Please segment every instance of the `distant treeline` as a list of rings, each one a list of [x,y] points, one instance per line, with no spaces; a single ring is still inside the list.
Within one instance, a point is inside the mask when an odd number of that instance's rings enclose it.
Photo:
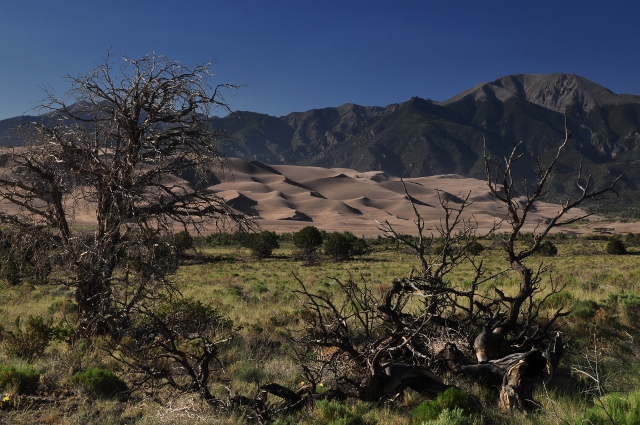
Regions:
[[[617,203],[613,202],[611,203],[603,203],[590,206],[586,208],[588,212],[607,217],[611,217],[633,219],[640,219],[640,206],[631,205],[623,203]]]
[[[201,246],[228,246],[241,245],[244,237],[247,233],[239,232],[218,232],[202,237],[195,237],[196,243]],[[576,234],[570,234],[558,232],[547,236],[547,238],[557,241],[582,237],[589,240],[608,240],[612,234],[590,234],[580,236]],[[390,246],[395,246],[399,245],[399,241],[379,235],[375,237],[362,237],[369,245]],[[292,243],[294,232],[278,234],[278,241],[285,243]],[[529,242],[533,240],[535,234],[528,232],[523,232],[518,237],[519,241]],[[499,240],[504,237],[499,231],[482,239],[489,241]],[[400,235],[409,242],[418,243],[418,237],[410,235]],[[326,240],[331,233],[324,230],[319,230],[323,240]],[[434,242],[438,242],[438,238],[434,238]]]

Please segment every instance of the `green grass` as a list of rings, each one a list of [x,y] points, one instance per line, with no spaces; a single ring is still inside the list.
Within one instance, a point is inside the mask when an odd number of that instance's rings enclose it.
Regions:
[[[294,248],[292,243],[284,242],[273,252],[274,258],[255,260],[248,250],[232,246],[206,247],[196,254],[171,277],[184,295],[213,305],[240,327],[239,334],[222,352],[224,385],[212,384],[211,392],[224,397],[227,387],[242,394],[254,394],[258,385],[274,382],[296,389],[303,379],[288,346],[288,333],[300,327],[300,305],[292,291],[299,288],[296,277],[314,292],[341,296],[336,280],[366,281],[374,291],[383,292],[394,278],[409,275],[418,262],[410,251],[390,245],[375,245],[372,254],[346,262],[336,263],[325,260],[319,265],[307,266],[291,258]],[[640,343],[636,340],[640,299],[640,266],[637,248],[630,248],[630,255],[618,256],[605,253],[606,241],[568,238],[553,241],[559,250],[557,256],[532,258],[527,264],[533,266],[542,261],[552,273],[544,276],[543,283],[566,286],[549,303],[548,314],[562,305],[575,312],[558,323],[567,335],[571,335],[570,352],[561,364],[558,382],[546,391],[539,390],[535,397],[544,409],[527,415],[503,413],[495,408],[496,392],[475,384],[463,388],[479,396],[489,406],[472,418],[476,424],[546,424],[560,418],[576,424],[588,415],[597,416],[597,407],[583,392],[591,384],[571,371],[588,367],[587,356],[597,347],[606,390],[634,394],[640,386],[640,354]],[[221,416],[191,396],[178,396],[158,387],[153,397],[170,403],[159,407],[150,398],[135,394],[128,401],[94,400],[87,396],[75,394],[69,386],[70,377],[75,373],[91,368],[105,368],[127,380],[126,368],[98,350],[89,348],[80,341],[71,348],[64,342],[52,342],[43,357],[30,364],[10,357],[0,347],[0,362],[17,368],[29,366],[41,373],[40,388],[48,394],[59,394],[65,409],[56,409],[46,404],[38,409],[27,409],[26,400],[17,399],[15,408],[0,411],[0,422],[17,423],[127,423],[145,424],[166,423],[246,423],[239,415]],[[0,318],[7,329],[18,316],[39,315],[59,321],[72,316],[73,308],[69,292],[56,286],[3,286],[0,295]],[[403,399],[393,404],[368,406],[365,413],[361,405],[349,404],[307,408],[281,423],[319,424],[333,419],[322,418],[329,411],[345,415],[346,420],[365,423],[406,424],[416,406],[424,400],[409,390]],[[484,240],[485,249],[480,255],[490,275],[508,268],[504,253]],[[489,293],[492,285],[500,285],[507,295],[517,292],[519,280],[513,272],[506,271],[480,289]],[[468,286],[473,273],[470,267],[461,265],[448,276],[453,285]],[[617,410],[632,416],[637,395],[629,396],[629,402]],[[95,411],[107,408],[115,411],[98,420]],[[446,375],[445,381],[461,386],[459,377]]]

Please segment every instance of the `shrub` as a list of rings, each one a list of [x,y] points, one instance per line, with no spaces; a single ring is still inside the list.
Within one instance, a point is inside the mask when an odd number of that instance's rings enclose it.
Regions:
[[[523,232],[518,235],[518,239],[524,242],[529,245],[531,245],[534,243],[535,237],[533,233],[529,232]]]
[[[454,253],[459,253],[463,250],[472,255],[477,255],[484,251],[485,247],[481,243],[476,240],[468,243],[468,245],[464,243],[459,244],[451,241],[452,240],[447,241],[441,238],[437,238],[439,239],[434,240],[431,249],[431,254],[439,256],[444,255],[442,254],[450,255]]]
[[[341,233],[335,232],[328,235],[324,243],[324,251],[326,255],[330,257],[335,261],[346,261],[358,255],[363,255],[369,252],[369,247],[366,240],[357,237],[349,231]]]
[[[557,255],[558,251],[557,247],[551,241],[547,240],[546,240],[540,244],[538,249],[536,252],[537,255],[546,256],[553,256]]]
[[[596,301],[592,300],[575,300],[572,307],[571,306],[572,315],[578,318],[583,320],[587,320],[593,318],[600,307]]]
[[[352,255],[355,256],[365,255],[371,252],[371,248],[367,242],[364,238],[358,238],[354,236],[355,239],[352,242]]]
[[[637,326],[640,321],[640,297],[634,294],[622,293],[614,293],[609,295],[606,301],[607,306],[610,311],[618,311],[623,313],[623,317],[626,319],[627,323],[633,326]]]
[[[610,237],[604,234],[589,234],[584,237],[586,240],[601,241],[607,241],[611,238]]]
[[[614,255],[625,255],[627,252],[626,247],[621,239],[618,235],[613,235],[609,240],[606,246],[606,253]]]
[[[567,239],[567,235],[566,234],[562,232],[559,232],[549,236],[552,237],[553,237],[558,241],[566,240]]]
[[[259,233],[252,233],[245,235],[242,241],[242,246],[249,249],[254,256],[259,259],[267,258],[271,257],[273,250],[279,248],[279,237],[275,232],[267,231],[266,230]]]
[[[562,306],[569,306],[574,298],[573,294],[569,291],[563,289],[562,291],[550,294],[546,301],[545,306],[556,309]]]
[[[286,417],[277,419],[272,423],[275,425],[296,425],[300,423],[298,419],[294,416],[291,415]]]
[[[7,392],[18,394],[33,394],[37,391],[40,375],[41,374],[28,366],[20,369],[13,366],[4,365],[0,365],[0,390]]]
[[[306,226],[299,231],[293,234],[293,242],[295,246],[301,249],[316,249],[322,245],[322,236],[319,230],[314,226]]]
[[[634,294],[630,294],[622,298],[622,309],[625,317],[629,323],[637,326],[640,322],[640,297]]]
[[[442,411],[441,407],[433,401],[424,401],[417,406],[413,411],[411,416],[410,425],[420,425],[427,421],[436,420],[439,416]]]
[[[620,425],[640,424],[640,391],[635,391],[625,396],[618,394],[609,394],[601,399],[603,405],[597,404],[586,410],[585,415],[584,422],[596,425],[603,425],[613,423]]]
[[[194,239],[188,231],[184,230],[177,233],[172,234],[170,238],[170,243],[174,248],[179,256],[183,256],[186,250],[194,248]]]
[[[412,413],[410,425],[420,425],[428,421],[434,421],[439,419],[441,414],[446,410],[450,411],[461,410],[461,415],[468,416],[474,411],[468,394],[454,387],[451,387],[442,392],[434,400],[421,402]],[[455,422],[463,424],[464,422]]]
[[[213,246],[228,246],[237,245],[239,238],[237,233],[229,233],[219,232],[217,233],[213,233],[205,237],[205,241],[208,245]]]
[[[120,329],[117,338],[105,341],[107,351],[130,368],[135,382],[140,382],[139,386],[155,385],[155,380],[159,379],[178,390],[199,393],[205,399],[211,397],[208,386],[214,368],[220,365],[219,354],[224,342],[231,340],[235,335],[232,321],[224,316],[214,307],[193,299],[168,294],[160,297],[154,305],[140,306],[130,317],[130,321]]]
[[[115,397],[124,393],[128,390],[126,383],[111,371],[98,368],[90,368],[84,371],[74,374],[70,379],[71,385],[82,392],[94,397],[105,398]]]
[[[440,414],[437,419],[424,422],[420,425],[473,425],[474,419],[471,417],[464,414],[463,410],[459,408],[456,408],[452,410],[448,409],[444,409]]]
[[[315,259],[315,254],[323,242],[321,233],[315,226],[307,226],[293,234],[293,244],[299,249],[298,256],[307,263],[312,263]]]
[[[504,249],[508,239],[508,235],[504,233],[496,233],[492,235],[488,238],[492,241],[491,248],[496,249]]]
[[[432,246],[431,253],[435,255],[442,255],[445,249],[445,245],[444,242],[440,241],[439,241],[433,245]]]
[[[22,358],[30,361],[42,355],[52,340],[56,339],[64,339],[68,334],[68,329],[62,327],[54,326],[51,319],[46,321],[42,316],[29,316],[25,322],[18,316],[15,322],[15,330],[5,330],[0,328],[0,335],[4,348],[9,356]]]
[[[370,252],[370,248],[367,242],[364,238],[359,238],[349,231],[346,231],[342,233],[346,239],[350,242],[350,252],[351,256],[356,256],[368,254]]]
[[[485,249],[483,245],[479,242],[477,241],[473,241],[468,247],[468,252],[473,255],[479,255]]]
[[[352,256],[352,242],[342,233],[335,232],[330,234],[324,244],[324,251],[326,255],[330,257],[335,261],[344,261],[350,259]]]
[[[321,419],[321,423],[329,425],[373,425],[377,423],[376,419],[370,418],[367,414],[370,410],[367,404],[360,402],[353,405],[345,404],[338,401],[321,400],[316,402],[315,406]]]
[[[633,246],[637,246],[640,239],[640,234],[635,234],[631,232],[629,232],[625,237],[625,241],[628,245]]]

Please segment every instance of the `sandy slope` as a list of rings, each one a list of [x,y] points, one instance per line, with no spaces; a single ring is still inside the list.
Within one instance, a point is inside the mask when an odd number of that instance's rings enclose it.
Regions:
[[[328,231],[350,231],[359,236],[374,236],[382,234],[375,220],[389,223],[400,233],[416,234],[415,216],[412,206],[407,198],[401,181],[397,178],[382,172],[358,172],[348,169],[335,169],[282,165],[269,166],[232,157],[224,174],[215,171],[221,182],[209,187],[239,212],[254,218],[261,228],[281,232],[292,232],[310,224]],[[505,210],[489,192],[485,181],[462,177],[457,175],[435,176],[405,179],[406,187],[421,217],[425,220],[426,233],[437,233],[437,229],[444,217],[440,199],[448,199],[451,207],[459,207],[462,198],[468,195],[471,203],[465,210],[464,218],[473,220],[483,232],[505,219]],[[531,231],[557,211],[559,206],[541,202],[530,215],[526,231]],[[598,227],[617,233],[640,231],[640,223],[595,224],[587,228],[562,230],[568,232],[589,232]],[[91,205],[76,204],[73,208],[75,225],[90,226],[95,222],[95,212]],[[5,202],[0,202],[0,210],[15,212],[16,208]],[[176,178],[181,184],[189,185],[188,181]]]
[[[350,231],[357,235],[375,236],[381,233],[374,219],[383,222],[387,221],[401,233],[416,233],[415,217],[411,204],[406,197],[401,181],[397,178],[381,172],[360,173],[353,170],[279,165],[268,166],[239,159],[231,159],[230,173],[221,183],[210,187],[224,198],[239,212],[255,217],[262,228],[279,232],[295,231],[304,226],[311,225],[327,230]],[[444,216],[439,199],[446,197],[454,208],[459,206],[462,198],[469,194],[472,204],[465,209],[464,218],[476,220],[480,229],[486,230],[502,221],[505,211],[489,192],[486,181],[461,177],[457,175],[435,176],[405,179],[406,187],[419,213],[425,221],[427,232],[435,232]],[[558,205],[541,203],[530,216],[529,232],[558,210]]]

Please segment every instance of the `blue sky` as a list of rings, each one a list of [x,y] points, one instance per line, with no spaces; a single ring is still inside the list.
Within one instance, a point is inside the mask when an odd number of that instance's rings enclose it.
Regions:
[[[640,1],[545,1],[527,0],[447,1],[253,0],[145,1],[125,0],[0,0],[0,119],[28,113],[44,97],[43,86],[61,95],[69,86],[62,76],[83,74],[105,59],[106,52],[136,58],[153,51],[190,65],[213,61],[214,82],[247,85],[227,99],[232,109],[254,111],[279,116],[292,112],[351,103],[380,106],[405,101],[413,95],[442,101],[474,85],[509,74],[562,72],[579,74],[618,93],[640,94]]]

